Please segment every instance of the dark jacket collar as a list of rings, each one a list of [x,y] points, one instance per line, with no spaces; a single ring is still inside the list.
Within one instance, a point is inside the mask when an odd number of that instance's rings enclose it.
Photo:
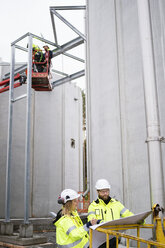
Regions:
[[[101,200],[106,204],[106,205],[110,202],[112,198],[109,196],[109,198],[105,201],[99,198],[96,199],[98,200],[94,201],[98,204],[100,199]]]

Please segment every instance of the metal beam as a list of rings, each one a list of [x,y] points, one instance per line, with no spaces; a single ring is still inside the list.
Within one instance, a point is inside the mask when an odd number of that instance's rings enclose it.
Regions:
[[[55,43],[58,44],[57,37],[56,29],[54,17],[53,13],[50,11],[51,20],[52,24],[53,31]]]
[[[73,55],[66,52],[65,51],[64,55],[71,58],[83,63],[85,63],[85,60],[82,59],[78,57]]]
[[[24,98],[27,97],[27,94],[24,94],[12,100],[12,102],[15,102]]]
[[[41,37],[37,35],[30,33],[26,33],[26,34],[22,36],[13,42],[12,41],[11,45],[15,45],[15,44],[28,36],[32,36],[31,37],[39,40],[43,42],[48,43],[48,44],[53,46],[57,47],[59,46],[55,43]]]
[[[8,62],[0,62],[0,66],[10,66],[10,63]],[[17,62],[17,65],[24,65],[28,63],[25,62]]]
[[[22,73],[26,70],[27,66],[27,63],[25,63],[25,64],[18,68],[14,70],[14,75],[16,75],[18,73]],[[9,73],[5,74],[5,76],[3,78],[3,80],[7,79],[8,77],[9,79],[10,73]]]
[[[30,33],[27,33],[22,36],[18,38],[18,39],[11,43],[11,46],[15,45],[15,44],[28,36],[29,36]]]
[[[15,48],[19,49],[23,51],[28,52],[28,49],[18,45],[15,45]]]
[[[85,10],[86,8],[86,6],[84,5],[80,6],[52,6],[51,5],[50,10]]]
[[[52,88],[53,88],[60,85],[73,80],[81,77],[85,75],[85,70],[81,70],[81,71],[75,73],[67,76],[61,79],[57,80],[56,81],[52,83]]]
[[[53,53],[53,57],[57,56],[71,49],[72,49],[77,46],[84,43],[84,42],[83,38],[79,37],[77,38],[76,38],[66,43],[59,48],[57,48],[52,51]]]
[[[68,74],[54,69],[51,70],[51,71],[63,76],[68,76]]]
[[[55,10],[54,9],[50,11],[54,14],[62,21],[76,33],[85,40],[86,40],[86,38],[84,34],[83,34],[76,28],[63,17]]]
[[[10,63],[8,62],[0,62],[0,66],[10,66]]]
[[[30,35],[34,38],[39,40],[43,42],[53,46],[57,47],[59,46],[55,43],[41,37],[31,33],[28,34]]]

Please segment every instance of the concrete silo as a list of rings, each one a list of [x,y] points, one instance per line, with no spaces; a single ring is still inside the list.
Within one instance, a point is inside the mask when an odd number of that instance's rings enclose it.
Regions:
[[[127,207],[136,213],[146,209],[150,209],[155,200],[159,200],[159,203],[163,205],[164,200],[165,152],[164,144],[162,144],[165,124],[164,93],[165,93],[164,74],[164,14],[165,6],[164,1],[136,1],[128,0],[124,1],[120,0],[114,1],[112,0],[104,1],[95,0],[87,2],[87,34],[88,38],[87,45],[87,92],[88,138],[88,167],[90,183],[91,197],[95,200],[96,194],[94,186],[97,178],[105,178],[109,180],[112,187],[111,195],[124,202]],[[139,14],[141,2],[149,2],[149,7],[148,11],[152,49],[153,71],[155,87],[154,96],[156,100],[154,107],[157,112],[157,123],[152,117],[149,121],[147,99],[146,95],[151,94],[145,90],[148,84],[148,91],[152,90],[153,84],[144,77],[148,72],[144,65],[144,58],[141,27],[139,24],[141,18]],[[150,122],[152,120],[152,128],[157,127],[157,137],[149,134]],[[152,152],[149,147],[149,141],[154,145]],[[155,144],[158,141],[159,151],[156,151]],[[153,167],[153,156],[155,163]],[[151,98],[151,105],[154,100]],[[160,151],[159,159],[157,156]]]
[[[64,85],[59,86],[50,92],[32,91],[31,131],[31,153],[30,184],[30,200],[29,205],[30,213],[30,217],[44,217],[49,216],[50,211],[56,211],[60,208],[57,203],[57,198],[62,189],[70,187],[81,191],[83,190],[83,144],[82,121],[82,97],[80,88],[69,82]],[[26,98],[14,103],[13,116],[13,129],[12,152],[11,179],[11,218],[18,218],[23,216],[24,212],[24,170],[25,150]],[[5,210],[5,186],[6,164],[6,158],[8,119],[8,112],[9,92],[5,92],[0,95],[1,104],[0,109],[1,120],[0,125],[1,130],[0,135],[1,156],[0,169],[1,181],[0,179],[1,188],[0,195],[1,193],[0,214],[1,218],[4,218]],[[26,84],[15,90],[15,97],[22,95],[26,92]]]

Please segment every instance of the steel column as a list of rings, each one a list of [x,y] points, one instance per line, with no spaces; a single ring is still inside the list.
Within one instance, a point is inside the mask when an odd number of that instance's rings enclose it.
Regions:
[[[10,202],[11,198],[10,194],[11,178],[11,165],[12,147],[12,132],[13,114],[13,104],[12,102],[14,94],[14,75],[15,57],[15,47],[16,46],[12,45],[11,50],[11,57],[10,76],[10,80],[9,99],[9,106],[8,125],[8,131],[7,150],[7,155],[6,174],[6,189],[5,208],[5,220],[6,222],[10,222]]]
[[[26,118],[26,127],[25,154],[25,172],[24,191],[24,223],[27,224],[29,223],[29,211],[30,193],[30,150],[30,141],[31,135],[30,131],[31,121],[31,94],[32,68],[32,37],[30,34],[28,41],[28,57],[27,84],[27,93]]]
[[[54,17],[53,13],[50,11],[51,20],[52,24],[53,31],[55,43],[58,44],[57,37],[55,24]]]
[[[160,125],[158,111],[158,104],[156,84],[156,80],[154,60],[153,43],[151,21],[149,4],[149,0],[138,0],[137,2],[138,10],[140,31],[142,52],[142,53],[144,80],[145,106],[146,104],[147,134],[148,136],[147,141],[149,160],[150,181],[151,199],[151,204],[155,203],[159,203],[160,205],[164,206],[164,189],[163,178],[162,159],[161,142],[159,138],[160,136]]]

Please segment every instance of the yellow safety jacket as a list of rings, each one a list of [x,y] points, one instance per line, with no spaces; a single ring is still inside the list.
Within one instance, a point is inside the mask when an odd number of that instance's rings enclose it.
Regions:
[[[77,212],[78,211],[73,211],[71,216],[67,215],[62,216],[58,221],[53,224],[56,226],[56,239],[57,247],[60,248],[73,248],[71,247],[78,248],[87,248],[89,245],[89,236],[87,231],[89,230],[86,226],[85,224],[83,227],[83,224]]]
[[[43,53],[39,46],[38,46],[34,44],[32,44],[32,45],[34,56],[37,52],[40,56],[39,61],[36,62],[42,62],[43,57]]]
[[[108,203],[106,204],[103,200],[98,198],[97,200],[92,202],[89,207],[88,210],[88,221],[95,219],[100,220],[100,223],[109,221],[121,218],[122,217],[126,217],[131,216],[134,214],[131,212],[126,208],[118,201],[112,198],[110,198]]]
[[[41,51],[41,50],[38,45],[32,44],[32,46],[33,50],[37,52],[40,51]]]

